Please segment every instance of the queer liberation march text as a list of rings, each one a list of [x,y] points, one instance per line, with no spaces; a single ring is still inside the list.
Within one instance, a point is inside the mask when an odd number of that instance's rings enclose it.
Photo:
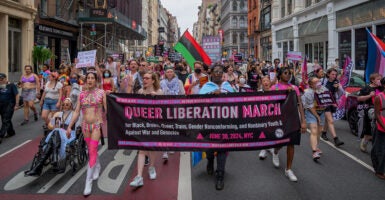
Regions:
[[[115,94],[108,95],[107,100],[108,141],[110,149],[136,149],[170,151],[176,150],[185,151],[202,151],[210,149],[219,149],[233,151],[260,149],[281,146],[288,144],[300,144],[300,123],[297,104],[297,98],[294,91],[272,91],[263,93],[240,93],[213,95],[167,96],[159,96],[127,94]]]

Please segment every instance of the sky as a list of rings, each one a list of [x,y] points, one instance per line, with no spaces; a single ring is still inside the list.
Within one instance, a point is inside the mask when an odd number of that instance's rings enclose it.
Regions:
[[[193,23],[197,21],[198,16],[198,6],[200,6],[202,2],[202,0],[161,0],[163,7],[167,9],[173,16],[176,16],[178,24],[179,25],[181,34],[188,28],[190,33],[192,34],[193,30]]]

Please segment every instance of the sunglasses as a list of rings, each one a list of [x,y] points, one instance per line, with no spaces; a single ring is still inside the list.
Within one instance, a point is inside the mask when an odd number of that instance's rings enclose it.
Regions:
[[[70,106],[72,104],[64,103],[63,106]]]

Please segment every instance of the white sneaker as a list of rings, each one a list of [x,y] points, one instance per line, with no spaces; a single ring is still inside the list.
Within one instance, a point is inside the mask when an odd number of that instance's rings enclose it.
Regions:
[[[265,150],[261,150],[259,154],[259,158],[260,160],[264,160],[267,156],[267,151]]]
[[[298,179],[297,178],[291,169],[287,170],[285,168],[285,176],[287,176],[288,177],[290,181],[295,182],[297,182]]]
[[[277,168],[281,165],[280,164],[278,153],[276,155],[273,151],[272,156],[272,161],[273,165]]]
[[[143,186],[143,177],[139,176],[136,176],[132,182],[131,181],[130,186],[134,187],[138,187]]]
[[[150,179],[152,180],[156,179],[156,174],[157,176],[155,169],[155,167],[151,166],[150,166],[148,170]]]
[[[164,152],[162,156],[163,159],[166,160],[168,159],[168,152]]]

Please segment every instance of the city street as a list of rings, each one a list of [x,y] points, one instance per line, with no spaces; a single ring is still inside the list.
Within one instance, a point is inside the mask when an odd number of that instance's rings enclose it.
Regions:
[[[311,157],[308,134],[303,134],[301,145],[296,147],[293,169],[299,180],[297,183],[290,182],[284,175],[285,156],[286,152],[284,147],[280,152],[280,168],[274,168],[270,153],[266,160],[259,160],[257,151],[233,152],[229,153],[226,166],[225,187],[223,191],[215,190],[214,176],[206,175],[206,160],[202,161],[191,169],[190,154],[185,152],[170,154],[168,163],[163,163],[160,151],[156,162],[157,180],[149,180],[145,167],[143,187],[136,189],[131,188],[128,184],[136,174],[136,151],[124,150],[108,150],[107,145],[99,147],[102,169],[101,177],[93,185],[93,192],[89,199],[227,199],[368,199],[383,199],[385,195],[385,181],[381,180],[374,176],[371,166],[370,155],[361,152],[358,147],[360,141],[348,131],[348,125],[346,121],[337,121],[336,126],[339,137],[346,143],[340,149],[336,149],[332,143],[322,141],[320,147],[323,152],[323,156],[318,162],[314,162]],[[16,136],[4,140],[0,147],[0,199],[83,199],[82,193],[84,186],[86,167],[82,168],[73,174],[69,169],[63,174],[54,174],[46,167],[41,177],[24,177],[24,171],[29,169],[33,156],[37,150],[38,144],[42,135],[41,120],[22,126],[18,125],[22,120],[22,110],[17,110],[13,119],[17,132]]]

